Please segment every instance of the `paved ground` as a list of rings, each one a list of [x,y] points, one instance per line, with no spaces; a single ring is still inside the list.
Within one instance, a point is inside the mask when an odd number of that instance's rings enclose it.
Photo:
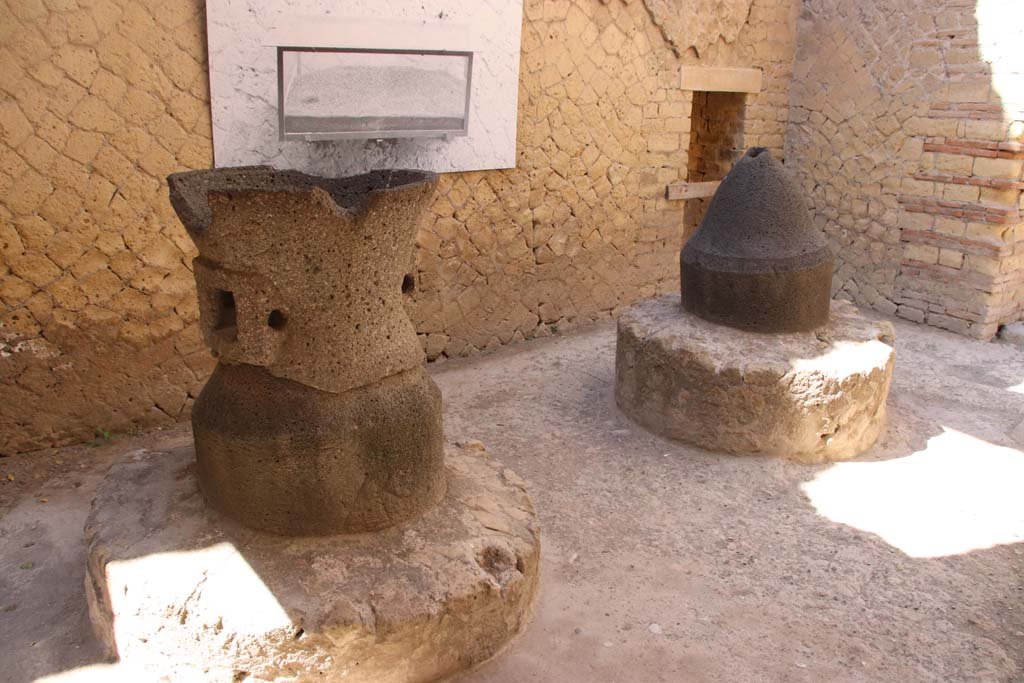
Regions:
[[[1024,351],[1005,344],[975,342],[939,331],[897,322],[898,354],[888,430],[875,448],[852,463],[810,467],[761,458],[745,459],[702,452],[646,434],[618,413],[611,401],[615,334],[610,324],[433,368],[446,399],[446,428],[450,439],[477,438],[527,480],[541,518],[544,547],[541,596],[532,625],[506,653],[463,680],[492,683],[543,681],[1024,681],[1024,452]],[[84,613],[82,522],[105,467],[126,448],[171,446],[189,440],[188,430],[180,429],[0,460],[0,479],[13,474],[0,495],[0,620],[0,678],[16,683],[73,669],[72,679],[110,680],[117,670],[102,666]]]

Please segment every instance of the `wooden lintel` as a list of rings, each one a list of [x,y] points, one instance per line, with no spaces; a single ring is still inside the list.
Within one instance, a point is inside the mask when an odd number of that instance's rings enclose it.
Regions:
[[[722,181],[706,181],[704,182],[682,182],[668,185],[666,188],[666,198],[669,200],[682,200],[712,197],[717,190]]]

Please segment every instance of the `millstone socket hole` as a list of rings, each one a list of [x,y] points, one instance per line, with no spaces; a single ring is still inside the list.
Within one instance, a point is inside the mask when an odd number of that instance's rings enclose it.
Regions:
[[[279,309],[273,309],[270,313],[267,320],[267,325],[271,328],[277,330],[283,329],[287,322],[287,317],[285,313]]]
[[[495,546],[487,546],[477,555],[477,561],[480,567],[496,578],[498,578],[514,568],[519,570],[521,563],[517,557],[503,548]]]

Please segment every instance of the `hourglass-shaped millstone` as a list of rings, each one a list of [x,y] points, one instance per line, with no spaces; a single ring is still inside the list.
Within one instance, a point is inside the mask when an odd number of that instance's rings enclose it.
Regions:
[[[199,250],[194,266],[204,339],[220,362],[194,405],[192,416],[199,484],[210,506],[249,526],[285,535],[314,535],[375,530],[415,517],[443,497],[445,489],[441,395],[423,368],[424,356],[402,302],[403,281],[411,260],[418,217],[436,187],[436,174],[417,171],[380,171],[348,178],[326,179],[262,166],[178,173],[168,177],[171,202]]]

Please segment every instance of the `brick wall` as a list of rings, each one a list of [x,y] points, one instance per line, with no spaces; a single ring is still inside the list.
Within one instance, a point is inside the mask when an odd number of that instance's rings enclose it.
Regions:
[[[166,201],[165,174],[212,164],[202,0],[0,0],[0,432],[0,454],[91,438],[95,430],[120,431],[185,419],[213,361],[199,339],[191,260],[196,253]],[[679,90],[679,65],[759,66],[765,70],[765,91],[747,100],[745,142],[782,149],[796,12],[790,0],[733,0],[728,11],[685,14],[709,43],[691,46],[663,19],[681,16],[689,3],[677,1],[528,0],[525,11],[519,99],[518,166],[513,170],[443,175],[436,200],[421,228],[410,310],[429,359],[463,355],[612,315],[622,305],[677,288],[684,203],[664,199],[665,184],[686,179],[692,94]]]
[[[977,0],[945,0],[938,2],[871,0],[810,0],[798,21],[798,43],[787,143],[787,163],[797,171],[811,197],[818,225],[826,231],[838,256],[834,288],[837,295],[891,314],[983,339],[991,338],[1003,323],[1021,318],[1022,248],[1017,246],[1024,227],[1020,213],[1022,150],[1020,142],[1024,127],[1020,109],[993,85],[993,69],[1004,68],[986,54],[988,35],[976,16]]]

